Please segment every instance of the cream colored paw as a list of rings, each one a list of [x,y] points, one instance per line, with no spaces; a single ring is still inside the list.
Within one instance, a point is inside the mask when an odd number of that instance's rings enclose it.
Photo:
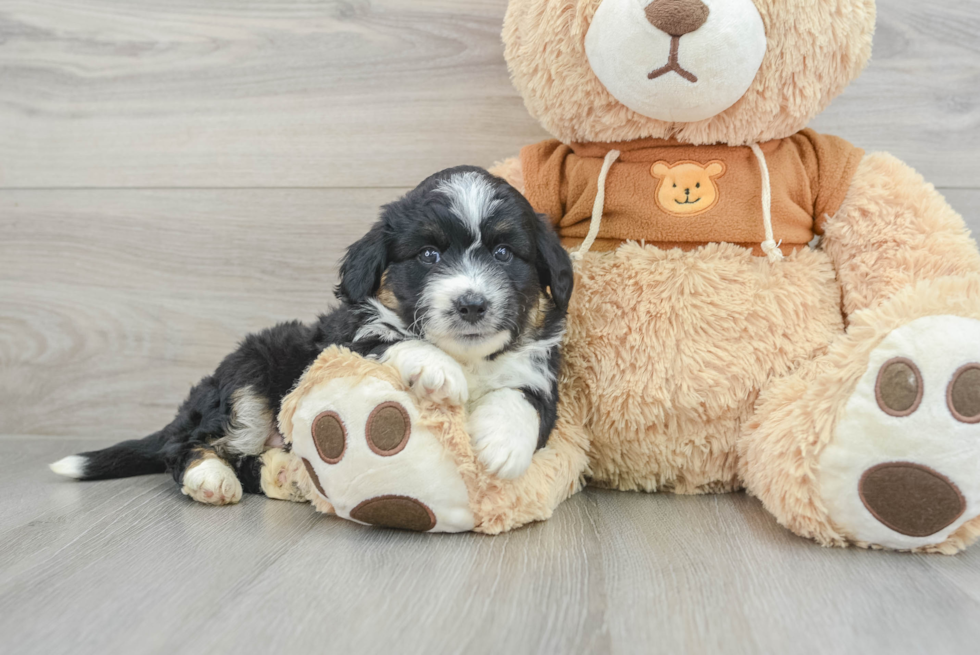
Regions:
[[[537,445],[539,429],[539,418],[537,412],[525,399],[520,391],[512,389],[500,389],[484,396],[474,408],[468,420],[468,429],[476,455],[490,473],[504,479],[513,479],[521,476],[530,465]]]
[[[954,316],[929,316],[912,321],[889,334],[870,355],[869,366],[846,405],[831,442],[820,456],[820,493],[833,521],[851,540],[902,550],[930,547],[943,542],[966,522],[980,515],[980,321]]]
[[[413,390],[420,398],[457,405],[462,405],[468,398],[468,387],[465,375],[459,363],[443,351],[427,342],[419,341],[405,341],[389,348],[381,358],[382,363],[390,363],[400,372],[403,382]]]
[[[423,425],[415,397],[383,380],[338,378],[324,383],[302,397],[291,420],[292,428],[289,438],[293,453],[302,459],[313,489],[309,497],[320,509],[322,499],[328,500],[337,516],[365,524],[427,532],[456,532],[472,530],[475,521],[469,502],[469,492],[453,458],[430,427]]]
[[[242,495],[242,486],[231,466],[221,459],[214,457],[205,457],[192,464],[184,473],[183,480],[182,493],[201,503],[216,505],[234,504],[240,502]]]
[[[269,498],[285,500],[293,502],[307,502],[310,489],[309,477],[305,473],[301,458],[280,448],[274,448],[262,454],[261,487],[264,494]]]

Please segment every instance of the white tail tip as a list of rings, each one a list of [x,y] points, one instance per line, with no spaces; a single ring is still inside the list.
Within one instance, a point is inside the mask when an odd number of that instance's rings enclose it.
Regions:
[[[87,458],[77,455],[72,455],[57,461],[49,465],[50,469],[56,474],[76,479],[83,477]]]

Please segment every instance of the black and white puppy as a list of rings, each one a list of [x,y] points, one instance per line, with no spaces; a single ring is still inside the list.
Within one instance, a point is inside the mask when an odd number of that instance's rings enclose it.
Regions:
[[[400,199],[384,207],[380,219],[363,238],[350,247],[342,263],[336,293],[342,304],[310,325],[292,321],[250,336],[190,393],[174,420],[159,432],[101,450],[68,457],[51,465],[54,472],[80,479],[101,479],[170,471],[186,495],[211,504],[237,502],[243,491],[262,493],[262,452],[283,442],[275,424],[282,400],[324,347],[339,343],[362,355],[394,365],[418,396],[469,407],[469,431],[477,454],[489,471],[503,478],[518,478],[527,468],[536,449],[544,446],[555,424],[561,340],[573,282],[571,262],[553,229],[515,188],[477,167],[459,167],[436,173]]]

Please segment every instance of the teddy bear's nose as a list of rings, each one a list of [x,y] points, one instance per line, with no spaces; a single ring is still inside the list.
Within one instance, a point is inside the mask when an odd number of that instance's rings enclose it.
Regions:
[[[649,22],[658,29],[674,37],[679,37],[697,30],[706,22],[710,9],[700,0],[655,0],[645,8],[645,14]]]

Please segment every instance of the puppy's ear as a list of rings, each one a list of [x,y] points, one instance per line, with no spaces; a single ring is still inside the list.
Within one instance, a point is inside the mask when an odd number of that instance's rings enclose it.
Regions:
[[[571,259],[563,247],[557,234],[550,224],[548,217],[542,214],[538,214],[537,246],[538,250],[538,275],[542,285],[550,287],[552,297],[557,308],[563,313],[567,311],[573,288],[573,272]]]
[[[336,296],[343,301],[354,304],[363,302],[375,294],[380,286],[381,280],[388,263],[387,243],[384,222],[377,222],[365,236],[348,248],[340,267],[340,281],[335,290]]]

